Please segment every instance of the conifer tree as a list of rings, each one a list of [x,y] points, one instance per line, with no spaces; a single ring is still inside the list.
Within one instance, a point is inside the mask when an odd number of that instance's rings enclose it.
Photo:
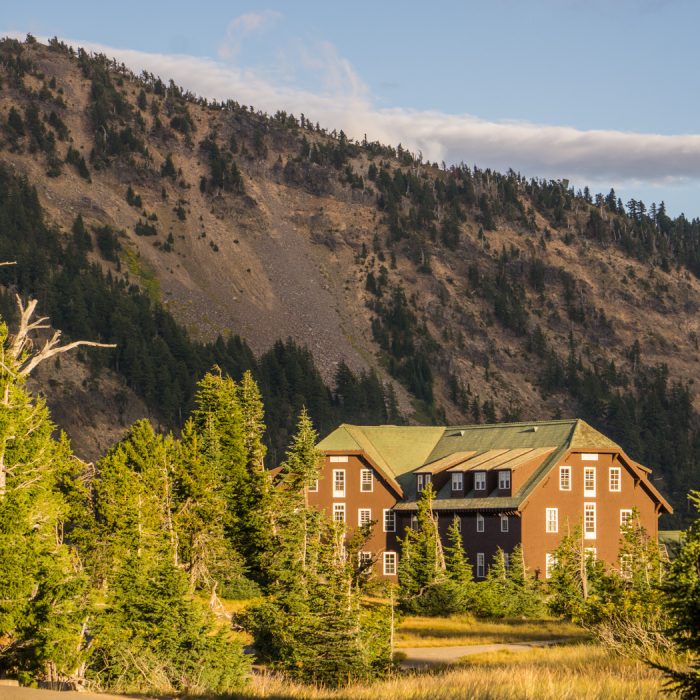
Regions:
[[[443,583],[447,577],[445,558],[438,529],[437,520],[432,509],[432,504],[435,494],[432,484],[428,484],[421,493],[416,516],[416,527],[408,529],[401,543],[402,552],[398,570],[399,592],[399,603],[402,610],[427,614],[438,614],[438,603],[431,604],[431,595],[437,592],[432,590],[436,586]]]
[[[671,624],[667,633],[678,648],[686,654],[686,662],[682,668],[671,668],[660,666],[670,679],[670,685],[683,699],[700,698],[700,640],[698,633],[700,626],[700,517],[698,517],[684,533],[680,549],[663,584],[663,603],[671,616]],[[700,492],[691,492],[690,499],[700,513]]]
[[[263,442],[265,430],[263,404],[258,386],[248,369],[237,386],[237,396],[241,411],[243,446],[245,454],[248,484],[245,520],[240,527],[242,533],[241,552],[245,557],[254,578],[263,584],[269,582],[270,572],[266,571],[267,553],[271,550],[274,525],[272,486],[269,475],[264,463],[266,448]]]
[[[23,313],[23,324],[15,338],[9,338],[7,326],[0,320],[0,347],[3,359],[0,371],[0,674],[19,675],[23,680],[80,681],[84,661],[86,610],[89,595],[77,551],[64,540],[72,518],[86,506],[77,480],[79,464],[72,456],[66,437],[52,438],[54,427],[43,399],[32,399],[25,387],[22,368],[30,365],[34,357],[24,343],[26,333],[31,327]]]
[[[242,594],[247,587],[243,577],[244,563],[226,536],[225,525],[228,520],[228,504],[223,491],[222,478],[216,461],[202,451],[202,440],[189,419],[183,429],[177,448],[174,477],[175,507],[174,519],[178,545],[178,559],[187,572],[190,592],[199,589],[209,590],[214,600],[218,592],[225,595]]]

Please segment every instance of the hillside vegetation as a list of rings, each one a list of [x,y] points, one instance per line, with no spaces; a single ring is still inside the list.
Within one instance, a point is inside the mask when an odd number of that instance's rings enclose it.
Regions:
[[[260,384],[268,414],[269,464],[278,460],[300,406],[305,403],[322,433],[341,420],[364,422],[430,421],[475,422],[580,415],[619,441],[632,456],[652,468],[677,509],[676,522],[687,518],[687,489],[700,487],[700,437],[694,381],[697,374],[700,295],[700,221],[669,217],[664,207],[572,190],[566,181],[533,180],[465,165],[438,166],[404,150],[326,130],[302,115],[267,115],[235,102],[207,102],[151,74],[136,75],[105,57],[76,52],[55,40],[48,46],[5,39],[0,45],[0,259],[19,263],[2,271],[3,315],[10,315],[13,291],[38,296],[42,310],[70,335],[118,343],[117,352],[84,356],[89,372],[75,370],[75,387],[54,379],[48,401],[84,456],[95,456],[94,434],[109,430],[115,439],[134,413],[146,410],[163,425],[179,427],[198,378],[214,364],[235,377],[250,368]],[[84,397],[91,394],[92,410],[80,410]]]

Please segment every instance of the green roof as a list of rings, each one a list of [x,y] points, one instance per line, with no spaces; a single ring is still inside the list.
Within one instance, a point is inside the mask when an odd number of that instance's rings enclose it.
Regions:
[[[403,507],[416,507],[411,502],[416,499],[414,471],[447,458],[456,453],[480,453],[492,450],[513,450],[527,448],[544,452],[544,447],[551,451],[540,466],[513,498],[489,498],[505,508],[514,507],[510,501],[521,502],[553,464],[570,448],[610,450],[622,450],[617,444],[580,419],[541,421],[541,422],[453,426],[362,426],[343,424],[322,440],[318,446],[321,451],[362,451],[390,478],[400,485],[408,502]],[[463,503],[468,499],[439,499],[441,504],[453,500]],[[481,507],[488,507],[484,501]]]

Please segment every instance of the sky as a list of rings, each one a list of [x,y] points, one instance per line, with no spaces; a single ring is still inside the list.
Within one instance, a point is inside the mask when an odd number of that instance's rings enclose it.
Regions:
[[[3,2],[0,11],[0,35],[58,37],[70,43],[113,56],[137,72],[145,69],[205,97],[234,100],[273,113],[279,109],[309,118],[330,129],[344,129],[348,135],[406,147],[435,162],[475,164],[504,171],[511,168],[529,177],[568,179],[576,186],[607,193],[612,186],[623,200],[665,201],[668,212],[700,218],[700,73],[696,48],[700,6],[696,0],[437,0],[355,0],[351,4],[311,0],[252,2],[121,0],[117,3],[76,0],[33,0],[29,2]]]

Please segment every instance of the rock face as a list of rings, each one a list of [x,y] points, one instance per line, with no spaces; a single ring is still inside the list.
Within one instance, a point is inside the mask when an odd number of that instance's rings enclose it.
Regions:
[[[92,253],[98,264],[149,289],[197,339],[239,333],[259,353],[286,336],[308,346],[328,382],[341,359],[354,369],[375,367],[383,377],[402,376],[391,363],[399,331],[379,350],[378,309],[400,285],[406,299],[412,343],[429,359],[435,400],[449,422],[472,421],[472,402],[491,400],[499,417],[512,414],[534,419],[578,412],[576,398],[562,391],[541,392],[546,353],[533,352],[533,342],[544,337],[548,350],[565,359],[572,354],[593,368],[610,365],[627,372],[640,356],[646,365],[667,362],[671,378],[691,383],[697,375],[700,283],[681,263],[660,266],[658,256],[644,261],[625,252],[612,234],[586,236],[595,207],[576,197],[554,218],[524,180],[485,173],[469,178],[474,191],[451,204],[445,192],[466,179],[377,144],[357,145],[340,136],[309,128],[285,114],[268,117],[236,105],[208,105],[152,79],[142,82],[106,63],[107,83],[90,63],[60,48],[33,44],[20,47],[28,68],[16,79],[7,60],[3,63],[0,120],[7,125],[12,108],[22,115],[28,132],[27,109],[36,105],[44,130],[53,136],[60,173],[51,172],[51,157],[26,134],[18,137],[5,128],[0,145],[0,161],[32,182],[51,222],[68,232],[79,214],[90,230],[107,225],[120,232],[121,251],[119,264]],[[119,432],[105,426],[126,424],[147,410],[112,374],[90,379],[77,363],[69,369],[64,361],[60,371],[36,377],[48,396],[58,422],[68,427],[76,443],[85,435],[101,449]],[[601,230],[615,232],[625,217],[600,209]],[[410,395],[395,381],[402,409],[411,412]],[[96,116],[98,99],[106,100],[105,116]],[[401,190],[390,203],[387,185]],[[76,163],[83,157],[89,181]],[[19,55],[5,45],[3,56]],[[370,280],[382,280],[377,294]],[[410,342],[402,362],[412,354]]]

